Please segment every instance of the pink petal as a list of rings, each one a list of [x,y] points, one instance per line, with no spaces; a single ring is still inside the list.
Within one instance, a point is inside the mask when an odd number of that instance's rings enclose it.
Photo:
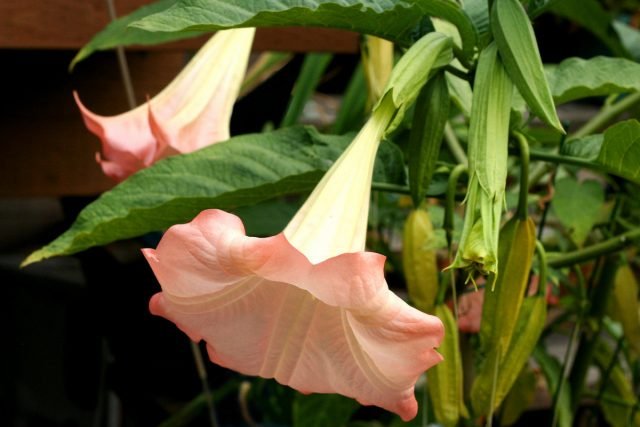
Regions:
[[[271,378],[304,392],[338,393],[355,398],[364,405],[376,405],[397,413],[405,420],[413,418],[418,410],[414,394],[415,382],[422,372],[440,361],[441,357],[434,349],[442,340],[443,328],[440,320],[410,307],[389,290],[383,275],[384,256],[364,252],[343,254],[314,265],[290,244],[282,234],[265,239],[246,237],[241,221],[233,215],[217,210],[203,211],[192,223],[170,227],[156,250],[146,249],[144,253],[164,290],[150,301],[151,311],[174,322],[194,340],[206,340],[211,361],[245,374]]]
[[[482,315],[482,311],[485,289],[481,289],[473,292],[463,294],[460,298],[458,304],[458,327],[460,331],[468,333],[479,333]]]
[[[97,158],[107,176],[119,182],[138,170],[148,166],[155,160],[157,149],[157,143],[149,128],[147,108],[146,104],[121,115],[107,117],[94,114],[83,105],[76,91],[74,91],[73,95],[83,117],[85,124],[89,130],[101,139],[103,156]]]

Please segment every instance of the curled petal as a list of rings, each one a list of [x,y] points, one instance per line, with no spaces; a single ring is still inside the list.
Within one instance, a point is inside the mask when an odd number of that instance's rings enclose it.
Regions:
[[[76,103],[79,108],[86,126],[89,130],[100,138],[103,156],[96,156],[97,160],[101,165],[105,174],[115,180],[120,181],[138,170],[148,166],[153,162],[156,156],[156,141],[150,130],[147,118],[147,109],[146,104],[123,114],[109,117],[97,115],[86,108],[80,99],[78,94],[74,90],[73,95]]]
[[[415,382],[422,372],[440,361],[441,357],[434,349],[442,339],[443,327],[438,319],[411,308],[389,290],[383,275],[384,257],[373,253],[347,253],[313,264],[287,241],[283,234],[264,239],[247,237],[241,222],[236,216],[217,210],[207,210],[188,224],[175,226],[168,230],[156,250],[148,249],[144,252],[163,289],[150,303],[151,311],[174,322],[194,340],[206,340],[211,361],[246,374],[274,378],[303,392],[338,393],[355,398],[364,405],[376,405],[397,413],[405,420],[415,417],[417,410],[414,394]]]
[[[102,156],[97,158],[107,176],[119,181],[163,158],[174,154],[190,152],[229,138],[229,124],[233,105],[237,97],[246,68],[255,31],[253,27],[218,32],[204,45],[189,63],[165,89],[143,105],[120,115],[105,117],[93,113],[84,106],[74,91],[74,97],[88,129],[100,138],[102,145]]]

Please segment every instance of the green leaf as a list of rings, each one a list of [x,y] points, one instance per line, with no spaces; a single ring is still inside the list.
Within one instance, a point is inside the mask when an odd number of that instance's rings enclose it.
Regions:
[[[356,131],[362,124],[365,112],[365,108],[367,96],[367,90],[362,63],[361,61],[354,71],[352,76],[343,95],[335,121],[331,129],[332,133],[338,134],[342,134],[348,131]]]
[[[514,385],[504,400],[500,413],[500,426],[509,426],[516,423],[525,410],[529,408],[536,394],[536,375],[532,370],[525,366],[519,375]]]
[[[443,18],[453,23],[458,27],[463,43],[463,54],[468,60],[472,57],[476,43],[475,30],[470,20],[457,3],[447,0],[422,0],[418,1],[398,0],[370,1],[354,0],[266,0],[261,1],[247,0],[179,0],[174,6],[157,14],[141,19],[131,25],[149,31],[163,31],[168,32],[198,30],[210,31],[229,28],[245,27],[313,26],[338,28],[375,35],[395,42],[408,48],[421,34],[415,32],[425,14]]]
[[[326,53],[310,53],[305,56],[299,76],[293,89],[292,97],[286,111],[280,126],[285,127],[296,124],[303,111],[305,105],[312,96],[333,56],[332,54]]]
[[[629,53],[625,48],[618,37],[612,25],[613,20],[610,14],[603,8],[598,0],[562,0],[554,3],[550,9],[553,13],[566,18],[580,25],[592,33],[602,41],[616,56],[629,57]]]
[[[597,345],[594,358],[603,375],[608,375],[603,379],[607,382],[600,386],[605,388],[601,400],[601,404],[605,418],[610,425],[614,427],[619,427],[636,426],[640,425],[640,412],[635,409],[640,403],[629,377],[625,373],[620,364],[614,360],[615,354],[610,347],[601,341]],[[622,401],[625,405],[619,405]]]
[[[301,205],[300,201],[291,202],[282,197],[282,199],[270,200],[250,206],[244,206],[234,210],[233,213],[242,219],[247,235],[254,236],[269,236],[277,234],[284,229],[290,220],[295,214]]]
[[[483,47],[487,45],[490,39],[490,27],[488,3],[486,0],[465,0],[463,3],[463,8],[471,20],[478,34],[479,44]]]
[[[114,48],[118,46],[139,45],[152,45],[194,37],[203,34],[200,32],[184,32],[180,33],[152,32],[137,28],[130,28],[129,24],[145,17],[165,10],[172,6],[176,0],[160,0],[155,3],[140,8],[130,14],[113,21],[91,39],[89,43],[80,50],[73,59],[69,67],[71,70],[78,63],[97,51],[105,50]]]
[[[190,221],[201,210],[213,207],[228,210],[250,205],[281,195],[310,191],[351,140],[352,136],[336,136],[322,135],[307,127],[294,127],[267,133],[238,136],[226,142],[215,144],[190,154],[167,158],[139,172],[104,194],[81,212],[71,228],[45,247],[33,253],[24,261],[24,265],[54,256],[71,254],[93,247],[163,229],[177,223]],[[405,184],[404,166],[399,147],[384,142],[379,150],[374,180]]]
[[[491,12],[491,24],[495,40],[506,70],[517,89],[535,114],[550,126],[564,133],[564,131],[560,123],[546,78],[533,28],[524,8],[518,0],[495,0]]]
[[[613,26],[621,41],[624,46],[630,54],[633,59],[637,61],[640,60],[640,31],[637,29],[623,22],[616,20],[613,21]]]
[[[600,183],[594,180],[590,180],[580,183],[572,177],[567,177],[557,181],[555,188],[555,192],[552,204],[553,210],[560,221],[569,232],[572,240],[581,247],[592,228],[599,218],[600,210],[605,200],[604,191]]]
[[[558,360],[547,352],[543,345],[539,343],[536,347],[533,353],[533,357],[540,367],[546,380],[548,392],[552,396],[556,393],[563,374],[562,370],[562,366]],[[571,427],[573,424],[573,412],[571,406],[571,397],[570,386],[565,382],[557,399],[555,411],[557,412],[558,427]]]
[[[552,6],[556,3],[564,0],[530,0],[528,3],[527,8],[529,16],[533,19],[537,17],[546,11]]]
[[[337,394],[311,394],[309,395],[297,394],[293,404],[293,427],[344,427],[360,405],[354,400]]]
[[[558,65],[547,69],[547,76],[556,105],[583,98],[608,95],[617,93],[634,92],[640,90],[640,64],[621,58],[604,57],[600,56],[589,59],[569,58]]]
[[[638,166],[640,163],[640,122],[634,119],[618,123],[612,126],[605,131],[603,145],[597,160],[601,164],[611,173],[621,176],[634,182],[640,185],[640,169]]]
[[[560,152],[563,155],[581,158],[592,161],[596,161],[601,150],[604,139],[603,134],[595,134],[580,138],[571,140],[562,145]]]

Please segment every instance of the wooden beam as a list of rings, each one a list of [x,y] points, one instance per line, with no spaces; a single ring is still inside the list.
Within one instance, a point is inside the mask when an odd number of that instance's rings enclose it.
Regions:
[[[21,0],[21,1],[0,1],[0,48],[49,49],[79,49],[110,22],[106,0]],[[356,52],[358,48],[357,34],[351,32],[317,28],[279,28],[259,30],[254,47],[255,50],[275,50],[301,52],[310,51]],[[203,37],[189,40],[157,46],[151,49],[173,50],[196,49],[207,39]],[[124,15],[151,1],[147,0],[114,0],[118,15]],[[149,50],[148,46],[139,49]]]

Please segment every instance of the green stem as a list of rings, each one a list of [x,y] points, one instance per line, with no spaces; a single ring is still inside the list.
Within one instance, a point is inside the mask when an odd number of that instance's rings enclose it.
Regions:
[[[212,394],[209,387],[207,374],[202,355],[201,350],[198,344],[190,340],[191,349],[200,382],[201,380],[202,391],[208,410],[209,422],[212,427],[218,427],[217,416],[213,400]]]
[[[571,265],[588,261],[599,257],[605,255],[613,253],[629,245],[633,244],[633,240],[640,238],[640,228],[636,228],[599,243],[566,254],[550,257],[548,264],[550,267],[557,268],[567,267]]]
[[[623,335],[618,338],[615,350],[608,365],[607,366],[605,371],[602,376],[602,378],[597,396],[597,399],[600,400],[605,391],[614,368],[617,364],[618,357],[622,349],[625,337]]]
[[[384,183],[377,182],[373,182],[371,189],[378,191],[389,192],[403,194],[411,194],[408,186],[404,186],[400,185]]]
[[[561,370],[561,374],[558,385],[553,395],[553,416],[552,427],[556,427],[559,417],[558,404],[566,383],[572,365],[570,359],[574,353],[574,348],[578,340],[580,334],[585,313],[584,306],[586,299],[586,282],[579,266],[574,266],[573,269],[576,275],[579,289],[580,299],[579,310],[577,314],[577,319],[573,327],[564,357]]]
[[[517,211],[518,218],[522,221],[526,221],[528,217],[528,197],[529,163],[529,145],[524,135],[519,132],[515,132],[514,134],[518,142],[520,154],[521,167],[520,170],[520,180],[519,197]]]
[[[453,169],[449,177],[446,195],[445,210],[445,214],[443,226],[446,234],[447,243],[450,254],[451,253],[452,243],[452,238],[454,227],[454,217],[456,193],[458,181],[462,173],[467,172],[467,166],[463,164],[460,164]]]
[[[548,264],[546,252],[543,245],[540,240],[536,240],[535,250],[538,256],[539,267],[538,280],[539,285],[538,288],[538,296],[545,296],[546,291]]]
[[[606,310],[608,299],[613,287],[614,279],[618,264],[619,257],[614,254],[606,258],[597,286],[595,286],[592,298],[590,299],[591,305],[587,314],[586,324],[592,326],[582,331],[574,362],[569,376],[569,380],[571,388],[572,404],[574,412],[578,407],[584,386],[588,369],[593,359],[598,341],[604,315]]]
[[[454,157],[458,163],[464,165],[468,165],[468,159],[465,152],[460,143],[449,121],[445,123],[444,134],[447,146]]]
[[[535,150],[530,150],[530,156],[531,160],[537,160],[549,162],[559,164],[565,164],[577,166],[600,171],[604,170],[603,166],[594,162],[580,158],[571,156],[567,156]]]
[[[602,128],[617,116],[633,106],[640,101],[640,92],[636,92],[628,95],[618,102],[604,107],[601,111],[594,116],[584,125],[574,133],[573,133],[569,139],[577,139],[594,133]]]

